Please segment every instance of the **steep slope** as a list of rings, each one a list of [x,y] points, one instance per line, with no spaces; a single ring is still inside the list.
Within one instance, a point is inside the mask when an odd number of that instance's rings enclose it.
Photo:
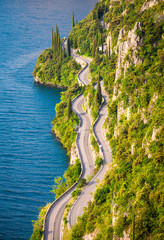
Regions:
[[[164,239],[163,222],[163,198],[164,194],[163,189],[163,122],[163,85],[164,41],[163,26],[164,16],[163,12],[164,2],[160,0],[143,1],[119,0],[103,0],[98,2],[93,10],[87,17],[74,27],[70,34],[69,39],[73,48],[78,52],[93,57],[93,61],[89,66],[93,84],[100,78],[102,79],[109,98],[108,111],[108,117],[104,125],[104,131],[109,144],[112,150],[112,157],[113,163],[108,165],[109,170],[101,184],[96,191],[93,200],[70,233],[69,239],[110,239]],[[53,120],[54,128],[69,152],[75,139],[74,126],[78,121],[74,114],[68,120],[67,113],[69,95],[74,96],[82,89],[76,84],[74,85],[69,76],[71,86],[62,97],[62,101],[57,107],[57,117]],[[93,119],[96,119],[98,109],[96,92],[91,84],[82,91],[84,91],[85,101],[88,105],[87,109]],[[59,76],[53,75],[51,82],[64,84],[67,77],[61,78],[60,71],[57,63],[57,67],[53,69],[53,73],[58,69]],[[42,68],[46,65],[46,71],[50,70],[53,63],[49,57],[50,49],[45,63],[36,66]],[[80,68],[73,62],[65,68],[67,75],[71,66],[76,69]],[[62,64],[73,60],[62,55]],[[90,141],[96,151],[98,147],[94,138]],[[42,70],[38,68],[35,72]]]
[[[163,1],[106,1],[98,2],[89,16],[73,29],[70,35],[72,45],[77,47],[78,51],[95,57],[91,65],[91,70],[93,82],[99,72],[109,95],[110,101],[108,107],[108,118],[105,123],[105,128],[106,136],[112,149],[113,164],[109,166],[110,169],[103,182],[101,187],[98,188],[94,196],[94,200],[72,230],[70,239],[89,239],[163,239],[163,195],[164,197],[163,187],[164,183],[163,178],[163,108],[163,66],[164,59],[163,42],[163,9],[164,5]],[[91,109],[94,108],[94,102],[90,101]],[[92,96],[93,92],[89,92],[87,97]],[[85,44],[81,41],[85,36]],[[106,50],[104,55],[102,49]],[[102,48],[102,40],[104,43]]]

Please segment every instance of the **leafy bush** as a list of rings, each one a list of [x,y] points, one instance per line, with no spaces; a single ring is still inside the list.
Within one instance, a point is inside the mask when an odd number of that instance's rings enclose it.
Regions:
[[[99,170],[100,167],[103,163],[103,159],[99,157],[97,157],[95,163],[96,166]]]
[[[78,181],[81,171],[81,164],[79,159],[76,159],[75,163],[74,165],[70,165],[67,170],[66,170],[64,174],[64,178],[60,177],[55,178],[54,180],[55,184],[54,184],[52,189],[51,192],[55,193],[55,198],[57,198],[62,194],[70,187],[76,182]]]
[[[118,41],[118,34],[120,29],[125,27],[126,31],[133,29],[135,22],[141,22],[142,29],[135,32],[142,40],[138,46],[136,57],[142,58],[143,62],[137,65],[131,64],[124,75],[119,78],[116,84],[118,85],[119,95],[116,100],[113,100],[113,93],[117,60],[118,55],[104,56],[98,53],[96,54],[90,67],[91,74],[94,82],[99,71],[104,82],[105,88],[109,94],[110,102],[108,106],[108,117],[104,123],[108,130],[107,137],[110,142],[113,163],[104,179],[104,181],[100,188],[96,190],[93,203],[90,203],[84,214],[75,227],[76,231],[72,230],[72,234],[76,240],[78,229],[80,229],[79,240],[87,233],[93,232],[96,228],[98,232],[95,239],[111,239],[114,237],[123,237],[123,232],[130,232],[130,239],[134,235],[135,239],[144,240],[148,238],[155,239],[163,239],[164,235],[162,230],[163,216],[163,168],[163,140],[164,136],[163,127],[163,92],[164,87],[163,82],[164,57],[163,50],[164,44],[162,28],[163,24],[162,11],[164,4],[161,0],[154,6],[142,12],[140,10],[145,0],[129,2],[130,1],[112,2],[106,1],[100,1],[111,7],[103,15],[105,22],[109,24],[109,30],[112,36],[112,46],[116,45]],[[91,109],[94,103],[94,93],[90,89],[87,94],[91,100],[90,103]],[[130,107],[130,113],[127,118],[127,107]],[[116,216],[115,223],[112,222],[113,214]],[[91,139],[94,146],[95,139]],[[118,120],[118,114],[122,115]],[[125,59],[130,61],[132,54],[131,57]],[[118,107],[122,105],[122,110]],[[85,21],[87,26],[87,17]],[[127,35],[123,38],[126,39]]]
[[[77,189],[73,191],[71,195],[73,196],[71,197],[78,197],[76,196],[80,195],[81,191],[80,189]]]
[[[84,178],[80,178],[78,182],[78,187],[81,188],[85,186],[86,184],[86,179]]]

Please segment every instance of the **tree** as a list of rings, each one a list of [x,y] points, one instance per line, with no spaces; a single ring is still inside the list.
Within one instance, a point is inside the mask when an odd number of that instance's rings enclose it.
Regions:
[[[52,30],[52,50],[53,48],[54,40],[53,36],[54,38],[53,27]]]
[[[68,58],[71,54],[70,47],[69,39],[67,39],[67,56]]]
[[[72,13],[72,29],[75,25],[74,16],[74,10]]]
[[[71,98],[70,95],[68,100],[67,107],[67,118],[69,119],[71,115],[72,111],[72,105]]]
[[[101,91],[100,78],[100,73],[99,71],[98,78],[97,89],[96,94],[97,92],[97,100],[100,105],[101,105],[102,101],[102,95]]]
[[[92,57],[94,58],[95,57],[96,49],[96,43],[95,38],[93,42],[92,53]]]
[[[66,184],[63,179],[62,177],[57,177],[55,178],[54,179],[54,184],[51,191],[52,192],[56,194],[55,198],[57,199],[58,197],[66,191]]]
[[[54,52],[56,55],[60,55],[61,51],[60,52],[61,46],[61,41],[60,37],[59,30],[58,26],[56,24],[56,30],[54,33],[52,28],[52,48]]]
[[[102,54],[103,52],[103,38],[102,33],[100,37],[101,41],[100,39],[102,48]]]
[[[132,224],[133,228],[133,232],[132,239],[135,240],[135,214],[133,214],[133,226]]]
[[[86,184],[86,179],[84,178],[80,178],[78,182],[78,187],[81,188],[85,186]]]
[[[76,49],[77,47],[77,42],[75,37],[73,40],[73,48]]]

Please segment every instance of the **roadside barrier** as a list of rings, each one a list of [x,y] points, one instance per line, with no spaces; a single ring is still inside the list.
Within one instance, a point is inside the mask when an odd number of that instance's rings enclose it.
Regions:
[[[78,181],[76,182],[68,189],[61,195],[55,200],[54,201],[49,208],[46,213],[43,224],[43,240],[45,240],[45,233],[46,223],[47,217],[50,211],[54,206],[57,203],[66,195],[69,193],[71,193],[71,191],[73,191],[76,186],[77,185],[80,178],[82,177],[83,173],[83,164],[81,161],[81,171]],[[81,81],[82,84],[85,84],[80,80],[79,75],[80,73],[81,75],[81,72],[85,70],[88,65],[88,62],[87,64],[80,72],[78,75],[78,80]],[[78,153],[80,159],[80,155],[79,150],[77,144],[77,140],[79,136],[79,132],[78,131],[76,138],[76,146],[78,150]],[[83,94],[81,93],[72,100],[72,103]],[[80,120],[79,127],[81,127],[81,120],[79,116],[77,115],[78,116]]]
[[[91,182],[96,179],[99,174],[100,174],[104,167],[104,157],[105,159],[104,153],[102,148],[100,148],[100,143],[98,139],[95,134],[95,126],[99,119],[99,116],[98,116],[93,125],[93,132],[94,136],[98,143],[101,154],[103,158],[103,163],[100,168],[99,170],[87,184],[83,189],[84,192],[85,188],[87,188],[88,184],[89,186]],[[81,196],[82,192],[77,198],[75,202],[73,204],[69,211],[68,216],[69,222],[68,220],[69,228],[71,228],[71,212],[73,208]],[[106,102],[105,103],[105,99],[103,96],[103,101],[98,111],[98,113],[99,113],[101,109],[104,105]]]
[[[78,155],[80,159],[81,163],[81,172],[78,181],[76,182],[53,202],[47,211],[44,219],[43,226],[43,240],[45,240],[45,232],[47,217],[50,211],[54,206],[56,204],[63,198],[68,194],[72,192],[75,188],[77,185],[80,178],[82,177],[83,173],[84,165],[83,167],[83,162],[81,161],[79,149],[77,143],[77,141],[79,137],[79,130],[76,137],[76,147],[78,151]],[[93,132],[94,136],[98,143],[100,150],[100,151],[102,155],[104,160],[104,154],[102,148],[100,148],[100,144],[99,141],[96,136],[94,130],[95,127],[94,127],[97,122],[99,118],[99,115],[98,117],[94,123],[93,128]],[[96,174],[88,183],[85,187],[84,190],[90,183],[90,182],[94,180],[102,170],[104,166],[104,161],[103,159],[103,164],[99,170]],[[78,73],[78,80],[82,85],[86,85],[81,81],[80,77],[80,74],[88,67],[88,63],[86,61],[86,66]],[[72,103],[78,99],[78,98],[84,94],[81,93],[72,100]],[[80,194],[79,196],[71,208],[69,214],[69,220],[70,218],[71,210],[72,208],[76,203],[80,197]],[[103,102],[100,107],[98,111],[99,113],[105,102],[104,96],[103,98]],[[79,115],[75,112],[77,115],[80,121],[79,124],[79,129],[81,126],[81,119]],[[68,221],[69,226],[71,227],[70,221]],[[85,63],[85,60],[83,60],[84,61]]]

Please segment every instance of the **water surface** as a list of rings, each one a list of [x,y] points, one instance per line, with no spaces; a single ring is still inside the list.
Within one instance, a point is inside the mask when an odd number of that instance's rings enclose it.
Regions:
[[[53,180],[55,176],[63,175],[68,165],[68,158],[65,151],[60,143],[56,141],[54,137],[51,133],[51,127],[50,123],[55,115],[54,107],[60,100],[60,96],[61,90],[37,85],[33,83],[32,72],[38,56],[43,50],[51,45],[51,27],[59,26],[61,37],[67,36],[71,28],[72,11],[74,10],[75,16],[79,21],[87,15],[97,1],[79,0],[15,0],[0,0],[0,101],[0,240],[18,239],[29,239],[32,232],[32,226],[31,221],[37,218],[38,212],[38,208],[48,202],[53,201],[54,197],[50,191],[53,184]]]

